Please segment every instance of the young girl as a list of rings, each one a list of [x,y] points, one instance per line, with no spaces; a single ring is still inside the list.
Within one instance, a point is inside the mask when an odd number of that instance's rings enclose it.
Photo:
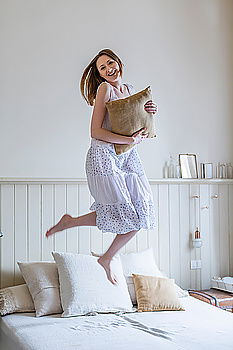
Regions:
[[[46,232],[47,237],[59,231],[76,226],[96,226],[103,232],[109,232],[116,233],[114,240],[106,252],[98,259],[98,263],[105,269],[108,278],[113,284],[118,283],[110,264],[112,257],[141,229],[152,229],[155,225],[155,218],[153,201],[151,189],[147,179],[136,148],[134,147],[124,153],[117,155],[114,148],[114,144],[138,144],[148,136],[145,128],[136,132],[131,136],[123,136],[111,132],[111,126],[105,103],[109,101],[127,97],[133,93],[133,86],[122,82],[123,65],[119,57],[109,49],[104,49],[98,53],[86,68],[82,76],[80,85],[81,93],[89,105],[94,106],[91,123],[91,145],[87,153],[86,162],[86,172],[89,190],[95,201],[90,207],[91,213],[76,217],[65,214],[58,223]],[[143,106],[147,112],[155,114],[158,107],[150,100]]]

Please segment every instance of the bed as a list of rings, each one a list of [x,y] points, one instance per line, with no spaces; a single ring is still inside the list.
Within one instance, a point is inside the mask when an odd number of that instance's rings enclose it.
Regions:
[[[112,348],[111,350],[127,349],[142,350],[140,349],[179,350],[224,350],[233,350],[233,314],[189,296],[181,299],[185,311],[134,312],[128,313],[119,312],[115,314],[93,314],[89,316],[81,316],[62,319],[60,314],[36,318],[34,313],[17,313],[1,317],[1,350],[59,350],[63,349],[68,350],[74,349],[85,350],[100,350]]]

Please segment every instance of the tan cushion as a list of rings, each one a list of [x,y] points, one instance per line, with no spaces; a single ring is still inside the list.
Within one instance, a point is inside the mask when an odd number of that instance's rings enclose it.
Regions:
[[[144,127],[147,127],[148,137],[151,138],[155,137],[154,122],[154,115],[145,111],[144,106],[147,101],[152,100],[152,97],[150,87],[147,88],[137,93],[125,98],[116,100],[110,101],[106,103],[106,107],[108,111],[111,124],[112,132],[126,136],[132,136],[132,134]],[[135,145],[126,145],[116,144],[114,145],[117,155],[127,151]]]
[[[31,312],[35,311],[34,304],[26,284],[16,286],[10,287],[8,287],[0,290],[0,315],[2,316],[13,313],[20,312]]]
[[[61,305],[58,272],[56,264],[53,262],[18,262],[19,267],[34,302],[35,309],[36,313],[36,317],[44,316],[45,315],[61,313],[62,311]]]
[[[177,296],[174,280],[172,279],[158,277],[133,274],[133,279],[135,287],[136,293],[138,312],[148,311],[152,311],[177,310],[184,310]]]

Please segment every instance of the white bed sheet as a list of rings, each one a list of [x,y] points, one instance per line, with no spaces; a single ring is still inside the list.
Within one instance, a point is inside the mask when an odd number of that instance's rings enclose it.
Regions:
[[[172,349],[187,350],[233,350],[233,314],[210,305],[190,296],[180,299],[186,311],[174,311],[131,313],[114,315],[115,314],[104,314],[93,316],[83,316],[68,318],[62,318],[58,315],[45,316],[40,318],[35,318],[33,313],[23,313],[4,316],[1,321],[2,330],[13,340],[17,343],[17,350],[72,350],[76,349],[83,350],[98,350],[109,349],[113,350],[126,349],[140,350],[144,349],[149,350],[168,350]]]

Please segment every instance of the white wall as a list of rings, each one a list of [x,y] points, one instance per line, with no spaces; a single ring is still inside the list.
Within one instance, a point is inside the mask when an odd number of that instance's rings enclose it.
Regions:
[[[143,89],[150,84],[160,112],[156,120],[158,138],[147,141],[138,147],[148,178],[162,178],[162,168],[170,153],[175,156],[181,153],[196,153],[199,161],[233,161],[233,140],[232,136],[233,122],[232,84],[233,72],[232,58],[233,46],[232,38],[233,8],[233,0],[121,0],[117,1],[107,0],[90,1],[76,0],[2,0],[0,4],[1,62],[1,92],[0,177],[85,177],[84,165],[86,153],[90,142],[89,129],[91,110],[80,96],[79,81],[84,68],[101,48],[111,48],[119,54],[125,64],[124,80],[133,84],[137,90]]]

